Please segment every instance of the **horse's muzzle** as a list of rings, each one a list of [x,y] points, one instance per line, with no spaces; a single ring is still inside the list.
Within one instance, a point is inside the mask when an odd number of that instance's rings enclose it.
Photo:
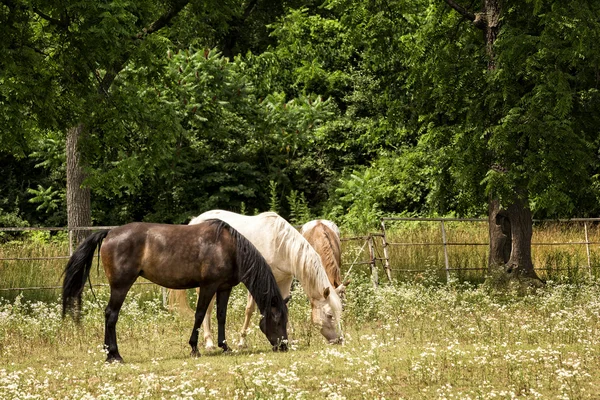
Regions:
[[[340,336],[340,337],[329,341],[330,344],[340,344],[340,345],[344,343],[344,338]]]
[[[285,341],[281,341],[278,345],[274,345],[273,347],[273,351],[277,352],[278,351],[284,352],[288,351],[287,340],[283,340]]]

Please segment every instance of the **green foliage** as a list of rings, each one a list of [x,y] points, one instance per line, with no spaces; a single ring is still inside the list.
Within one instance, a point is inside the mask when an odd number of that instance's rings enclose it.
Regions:
[[[382,215],[379,204],[376,201],[377,195],[376,191],[379,186],[378,183],[381,177],[374,174],[371,169],[365,169],[361,171],[355,171],[346,178],[340,178],[340,187],[335,190],[340,195],[339,200],[344,214],[340,217],[344,225],[354,232],[365,232],[374,229],[377,225],[379,219]]]
[[[270,181],[269,184],[269,211],[278,212],[279,210],[279,199],[277,191],[277,183],[274,181]]]
[[[58,190],[54,190],[52,186],[44,188],[40,185],[38,185],[37,189],[33,189],[29,188],[27,192],[33,196],[28,202],[35,203],[41,203],[36,209],[38,211],[43,211],[47,213],[50,213],[58,209],[59,205],[64,202],[64,198],[61,200],[61,192]]]
[[[304,224],[312,219],[310,209],[303,192],[299,194],[297,190],[291,190],[289,196],[288,194],[287,199],[289,206],[290,211],[289,214],[289,220],[291,224],[298,225]]]
[[[34,3],[4,4],[0,11],[0,101],[2,174],[0,205],[5,213],[33,223],[64,224],[64,131],[78,122],[85,125],[82,151],[93,196],[93,220],[106,225],[137,219],[180,223],[210,208],[264,210],[267,204],[297,222],[309,215],[328,215],[351,229],[369,229],[382,214],[449,214],[468,216],[485,214],[488,195],[498,196],[503,202],[511,201],[516,193],[525,194],[537,218],[594,215],[600,210],[597,160],[600,95],[597,88],[600,47],[599,2],[527,1],[502,7],[501,29],[493,48],[495,69],[490,70],[483,32],[443,2],[426,0],[410,1],[330,1],[190,2],[167,27],[147,35],[143,30],[175,4],[118,2],[91,4]],[[270,182],[277,182],[277,196],[268,190]],[[474,11],[481,5],[458,2]]]

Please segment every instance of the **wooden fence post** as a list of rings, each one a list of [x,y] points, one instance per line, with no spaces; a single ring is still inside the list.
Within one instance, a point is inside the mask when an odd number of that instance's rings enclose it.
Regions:
[[[586,248],[588,267],[589,275],[592,276],[591,258],[590,249],[590,244],[589,240],[587,222],[584,221],[585,240],[586,244]]]
[[[382,244],[384,256],[384,266],[387,277],[390,283],[391,282],[392,282],[391,272],[389,259],[388,248],[388,244],[386,238],[386,233],[384,220],[382,218],[381,222],[382,234]]]
[[[369,250],[370,259],[371,273],[371,277],[374,287],[377,288],[379,284],[378,273],[376,263],[373,239],[372,235],[369,235],[367,238]]]
[[[444,254],[445,266],[447,281],[448,283],[450,280],[449,262],[447,246],[446,234],[445,229],[444,222],[442,219],[441,224],[442,239]]]

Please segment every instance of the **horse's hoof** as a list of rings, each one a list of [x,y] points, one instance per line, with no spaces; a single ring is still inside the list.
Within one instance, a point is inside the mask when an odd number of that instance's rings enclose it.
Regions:
[[[224,353],[230,353],[232,351],[231,348],[230,348],[226,345],[225,345],[221,346],[221,347]]]
[[[212,338],[208,337],[210,338],[205,338],[204,343],[205,345],[205,349],[211,351],[215,350],[215,346],[213,341]]]
[[[192,358],[197,358],[201,356],[200,352],[197,349],[193,349],[190,354]]]
[[[124,363],[124,362],[123,358],[119,355],[109,355],[106,360],[105,362],[108,363]]]

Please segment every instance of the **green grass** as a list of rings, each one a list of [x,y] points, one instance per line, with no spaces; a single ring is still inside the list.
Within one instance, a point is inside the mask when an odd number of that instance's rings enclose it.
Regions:
[[[455,399],[522,398],[595,398],[600,388],[600,284],[575,285],[551,284],[535,293],[520,295],[510,292],[495,293],[484,286],[403,283],[374,290],[370,284],[355,276],[348,293],[348,302],[344,315],[345,344],[341,346],[328,345],[309,321],[309,304],[301,292],[295,292],[290,308],[290,352],[274,354],[253,320],[248,349],[227,353],[203,351],[202,358],[190,358],[187,344],[192,323],[163,310],[159,296],[144,302],[139,295],[128,298],[117,327],[120,350],[127,363],[120,365],[105,365],[103,349],[103,308],[107,294],[104,288],[97,293],[98,302],[86,295],[83,323],[79,326],[61,319],[57,303],[3,302],[0,308],[0,398],[134,399],[185,398],[358,398]],[[242,288],[234,291],[229,313],[227,337],[231,344],[237,340],[245,303]]]

